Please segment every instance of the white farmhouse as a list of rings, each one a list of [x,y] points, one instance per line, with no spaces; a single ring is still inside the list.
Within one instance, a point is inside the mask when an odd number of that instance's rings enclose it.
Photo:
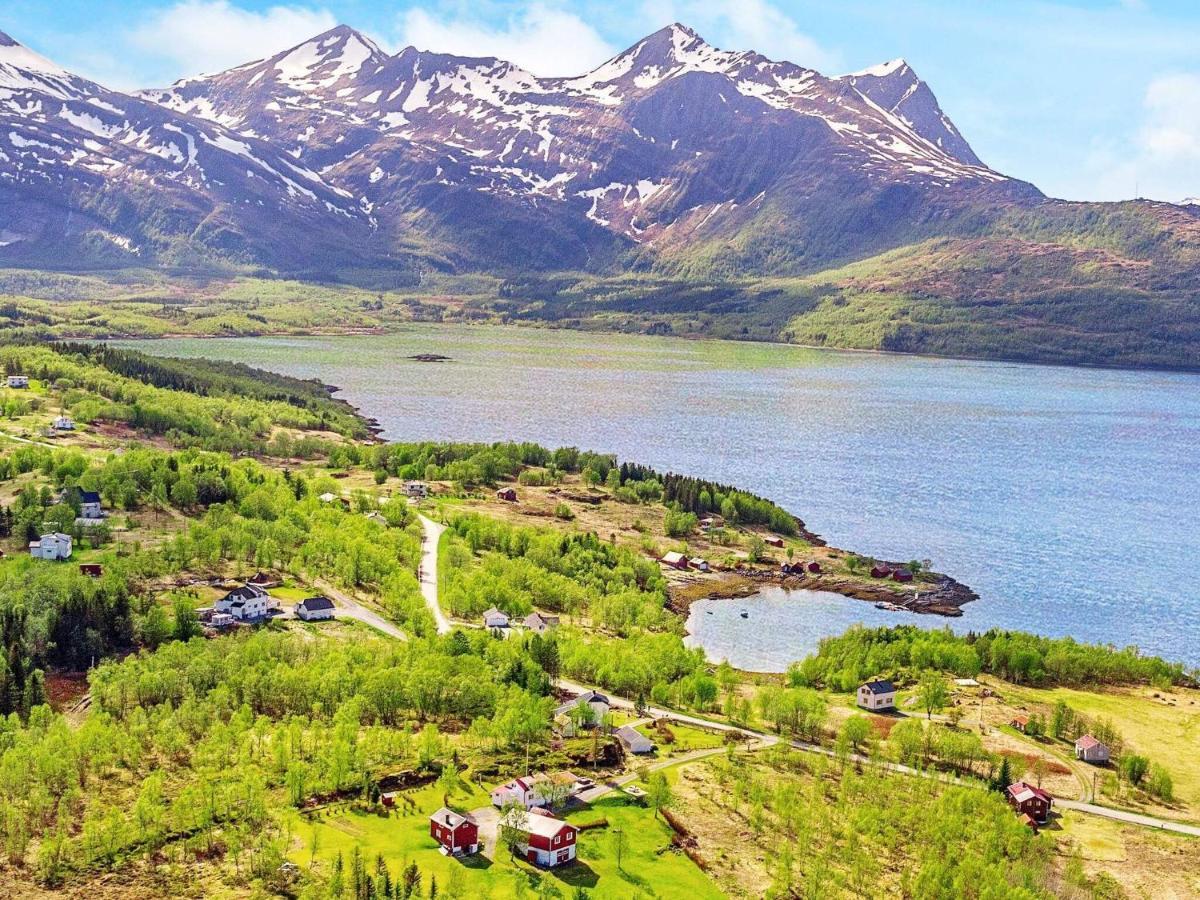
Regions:
[[[69,417],[64,415],[60,415],[53,420],[51,426],[54,431],[72,431],[76,428],[74,421]]]
[[[28,376],[22,375],[9,375],[7,378],[7,387],[15,389],[23,389],[29,387],[29,380]]]
[[[857,705],[865,709],[875,711],[894,709],[896,704],[896,689],[890,681],[884,680],[878,680],[865,683],[857,690]]]
[[[73,551],[71,535],[56,532],[41,535],[40,540],[29,543],[29,550],[32,557],[47,560],[64,560],[71,557]]]
[[[270,598],[268,593],[259,586],[251,584],[247,584],[230,592],[224,597],[216,601],[214,608],[216,612],[228,613],[236,619],[243,621],[265,617],[270,609]]]
[[[295,605],[295,613],[298,618],[307,621],[333,619],[335,606],[329,598],[322,596],[314,596],[301,601]]]
[[[86,519],[102,519],[104,515],[101,498],[99,493],[94,491],[80,491],[80,517]]]

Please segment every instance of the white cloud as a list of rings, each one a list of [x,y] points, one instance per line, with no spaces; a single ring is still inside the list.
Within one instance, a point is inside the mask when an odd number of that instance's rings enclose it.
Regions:
[[[462,17],[439,18],[421,8],[409,10],[401,19],[401,42],[419,49],[468,56],[494,56],[514,63],[540,76],[547,77],[582,74],[615,55],[616,50],[590,25],[577,15],[534,3],[495,27]]]
[[[148,21],[135,28],[130,35],[130,44],[141,53],[154,56],[189,74],[210,73],[268,56],[300,43],[337,25],[336,19],[328,10],[308,7],[277,5],[261,11],[252,11],[241,8],[226,0],[182,0],[169,8],[150,14]]]
[[[1152,81],[1146,92],[1144,104],[1148,114],[1138,139],[1143,149],[1150,158],[1166,162],[1200,162],[1200,75],[1186,73],[1161,76]]]
[[[723,49],[734,50],[754,50],[773,59],[784,60],[829,74],[835,74],[843,64],[841,54],[821,46],[818,41],[802,31],[794,19],[767,0],[648,0],[643,5],[643,17],[650,21],[649,31],[676,21],[691,27],[709,42]]]

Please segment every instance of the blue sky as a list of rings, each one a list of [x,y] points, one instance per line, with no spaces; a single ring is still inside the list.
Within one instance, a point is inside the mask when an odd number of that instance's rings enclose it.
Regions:
[[[835,75],[901,56],[930,84],[944,108],[983,159],[1005,173],[1032,181],[1051,195],[1075,199],[1123,199],[1137,195],[1175,201],[1200,194],[1200,3],[1195,0],[794,0],[532,0],[484,0],[449,2],[434,0],[274,0],[4,0],[0,29],[71,69],[117,88],[159,86],[189,74],[218,70],[286,48],[339,22],[355,26],[392,51],[411,43],[423,49],[505,57],[541,75],[573,74],[590,68],[654,30],[676,20],[694,27],[709,43],[728,49],[754,49]]]

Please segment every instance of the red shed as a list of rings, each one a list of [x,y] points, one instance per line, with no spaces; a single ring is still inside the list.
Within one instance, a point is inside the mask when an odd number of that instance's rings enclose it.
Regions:
[[[870,571],[871,577],[876,578],[881,578],[885,579],[891,577],[892,571],[887,565],[874,565]]]
[[[768,536],[764,538],[764,543],[771,546],[779,548],[785,547],[783,538],[776,536]]]
[[[1044,824],[1048,821],[1053,803],[1053,799],[1048,792],[1023,782],[1016,782],[1007,788],[1006,797],[1013,808],[1020,813],[1028,816],[1039,824]]]
[[[96,578],[102,576],[103,572],[102,566],[98,564],[80,564],[79,569],[80,573],[86,576]]]
[[[911,582],[913,579],[913,574],[910,570],[904,569],[898,569],[892,572],[892,578],[898,582]]]
[[[807,564],[807,571],[814,574],[818,574],[822,572],[821,566],[819,562],[814,561]]]
[[[478,828],[477,824],[471,816],[457,813],[443,806],[430,816],[430,834],[441,846],[442,852],[449,855],[469,855],[477,853],[479,849]]]
[[[496,498],[508,502],[517,502],[517,494],[514,488],[510,487],[507,487],[496,490]]]

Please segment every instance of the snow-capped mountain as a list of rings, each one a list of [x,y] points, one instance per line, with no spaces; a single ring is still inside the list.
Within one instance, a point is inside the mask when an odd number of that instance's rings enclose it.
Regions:
[[[275,144],[354,197],[392,241],[418,226],[455,255],[529,260],[531,238],[543,249],[534,264],[579,268],[624,251],[675,247],[734,231],[779,200],[794,213],[797,196],[826,203],[825,191],[852,191],[858,198],[896,185],[918,194],[973,192],[1032,197],[1037,190],[985,168],[944,115],[927,86],[905,65],[838,79],[751,52],[722,52],[679,24],[654,33],[593,71],[577,77],[543,79],[496,58],[463,58],[408,49],[390,57],[368,38],[343,25],[274,57],[140,95],[179,113],[198,116]]]
[[[288,256],[250,235],[250,222],[275,223],[268,231],[275,234],[279,225],[299,228],[313,239],[332,219],[367,233],[367,222],[355,199],[271,144],[233,131],[215,122],[178,114],[158,104],[113,91],[71,73],[0,32],[0,192],[6,212],[0,224],[0,245],[7,259],[18,261],[37,245],[56,244],[60,253],[74,249],[114,261],[154,261],[183,235],[216,252],[253,259],[280,259]]]

